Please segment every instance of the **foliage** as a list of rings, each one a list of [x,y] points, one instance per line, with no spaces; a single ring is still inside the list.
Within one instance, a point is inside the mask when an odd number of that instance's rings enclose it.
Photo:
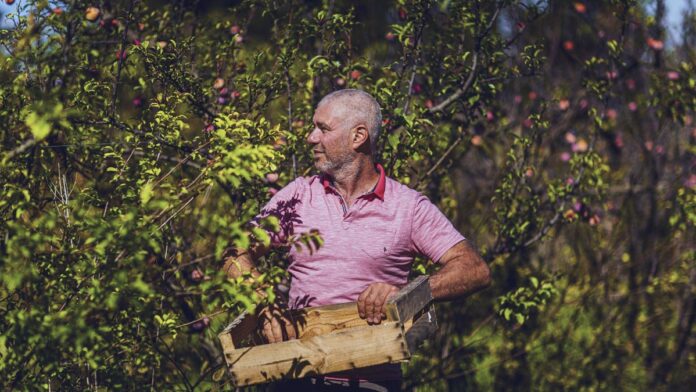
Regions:
[[[684,40],[665,47],[664,4],[628,1],[401,0],[388,3],[336,1],[319,2],[247,0],[214,6],[203,2],[74,2],[35,0],[20,2],[0,22],[0,350],[0,385],[8,390],[158,389],[211,390],[229,387],[216,335],[237,313],[263,302],[254,289],[262,287],[273,301],[276,287],[286,278],[281,252],[265,259],[259,280],[226,278],[220,267],[232,250],[270,241],[266,231],[247,225],[272,194],[295,177],[312,173],[312,161],[306,142],[314,106],[325,93],[345,87],[366,89],[381,102],[384,118],[378,158],[392,177],[430,196],[478,246],[493,270],[494,285],[473,297],[438,306],[440,330],[407,366],[404,387],[420,390],[634,390],[694,386],[694,281],[695,123],[694,17],[684,18]],[[321,247],[320,234],[310,233],[288,246]],[[438,268],[426,259],[416,261],[414,275]],[[269,218],[259,224],[277,231],[280,222]]]

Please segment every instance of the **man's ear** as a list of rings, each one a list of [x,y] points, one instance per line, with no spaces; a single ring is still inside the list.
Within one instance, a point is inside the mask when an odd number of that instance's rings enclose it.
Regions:
[[[354,150],[358,150],[369,144],[369,133],[367,127],[363,124],[359,124],[352,130],[351,135],[351,140],[352,146]]]

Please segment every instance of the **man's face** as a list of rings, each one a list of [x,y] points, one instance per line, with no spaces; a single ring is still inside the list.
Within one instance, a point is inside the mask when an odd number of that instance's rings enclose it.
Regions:
[[[321,172],[329,174],[334,174],[354,159],[355,153],[352,148],[350,133],[352,124],[347,123],[341,109],[340,100],[323,104],[316,109],[313,119],[314,128],[307,137],[307,141],[312,145],[315,165]]]

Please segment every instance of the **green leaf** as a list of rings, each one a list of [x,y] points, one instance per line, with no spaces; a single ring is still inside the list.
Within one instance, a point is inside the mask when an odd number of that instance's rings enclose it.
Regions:
[[[52,129],[51,124],[46,118],[34,112],[30,112],[25,121],[26,124],[29,128],[33,136],[36,141],[40,141],[46,138],[50,133]]]
[[[140,191],[140,197],[141,205],[146,205],[153,195],[153,184],[149,182],[148,182],[143,185],[143,186]]]

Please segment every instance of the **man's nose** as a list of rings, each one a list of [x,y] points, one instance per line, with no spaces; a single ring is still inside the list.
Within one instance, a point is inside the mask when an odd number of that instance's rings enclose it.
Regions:
[[[314,127],[312,131],[308,134],[307,138],[307,142],[311,144],[318,144],[319,142],[319,137],[321,133],[321,132],[318,127]]]

